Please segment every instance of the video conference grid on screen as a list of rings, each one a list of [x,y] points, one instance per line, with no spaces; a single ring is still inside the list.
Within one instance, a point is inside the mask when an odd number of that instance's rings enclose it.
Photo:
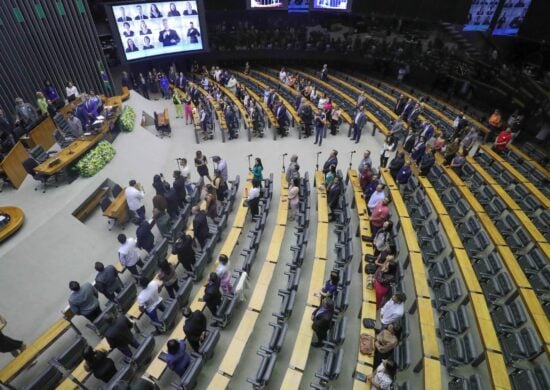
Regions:
[[[200,50],[204,48],[196,1],[176,1],[174,2],[149,2],[124,5],[117,5],[112,7],[113,13],[124,48],[125,57],[128,61],[166,54]]]
[[[249,8],[269,9],[270,8],[286,9],[286,8],[288,1],[276,0],[249,0]]]
[[[487,31],[489,28],[497,8],[500,0],[473,0],[472,4],[468,13],[467,21],[463,29],[465,31]]]
[[[532,0],[506,0],[497,20],[495,28],[493,30],[493,35],[498,35],[513,36],[517,35],[530,6]]]
[[[313,0],[313,8],[316,9],[339,10],[350,10],[351,6],[351,1],[353,0]]]

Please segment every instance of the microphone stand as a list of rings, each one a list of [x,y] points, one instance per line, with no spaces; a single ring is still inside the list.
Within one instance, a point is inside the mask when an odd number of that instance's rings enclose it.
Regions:
[[[319,156],[322,152],[321,153],[320,151],[316,153],[316,171],[320,170],[319,169]]]
[[[286,171],[285,164],[285,157],[287,154],[288,153],[284,153],[283,155],[282,153],[282,172],[285,172]]]
[[[357,152],[354,150],[350,152],[350,157],[349,168],[351,171],[352,165],[353,154],[354,154]],[[346,177],[346,185],[348,185],[349,181],[349,173]]]
[[[249,170],[251,170],[251,160],[250,160],[252,156],[252,154],[250,154],[246,157],[248,158],[248,162]]]

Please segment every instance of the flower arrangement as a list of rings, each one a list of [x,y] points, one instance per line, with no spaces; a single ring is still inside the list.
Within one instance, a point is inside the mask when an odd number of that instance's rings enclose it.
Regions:
[[[80,159],[76,165],[76,167],[81,176],[86,177],[91,177],[97,173],[108,163],[114,158],[116,151],[114,147],[107,141],[102,141],[93,149]]]
[[[120,117],[120,121],[122,130],[125,132],[129,132],[133,131],[135,122],[136,114],[134,109],[130,106],[125,106]]]

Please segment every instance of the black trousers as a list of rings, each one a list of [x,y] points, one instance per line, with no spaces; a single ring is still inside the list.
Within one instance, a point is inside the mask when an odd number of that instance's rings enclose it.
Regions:
[[[101,308],[99,304],[91,313],[87,314],[83,314],[83,316],[87,318],[90,322],[93,322],[101,313]]]

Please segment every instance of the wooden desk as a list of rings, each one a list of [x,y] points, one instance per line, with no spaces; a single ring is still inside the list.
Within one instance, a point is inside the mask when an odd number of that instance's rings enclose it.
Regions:
[[[411,221],[409,218],[401,218],[401,224],[406,243],[409,251],[409,253],[414,252],[421,252],[418,242],[417,236]]]
[[[47,348],[70,328],[70,323],[64,319],[61,319],[56,322],[33,342],[32,344],[29,344],[25,350],[12,360],[0,370],[0,383],[7,384],[11,382],[19,373],[27,367]]]
[[[280,389],[285,390],[298,390],[302,379],[303,373],[299,371],[295,370],[291,368],[287,368],[283,381],[281,385]]]
[[[20,229],[23,224],[25,218],[25,214],[20,208],[13,206],[4,206],[0,208],[0,214],[6,214],[11,218],[7,225],[0,229],[0,243],[4,241]]]
[[[463,279],[468,290],[471,293],[475,292],[476,293],[482,294],[482,290],[480,286],[479,281],[475,273],[470,260],[465,250],[463,249],[455,249],[454,252],[459,268],[463,277]]]
[[[371,381],[363,382],[356,379],[354,379],[353,382],[353,390],[366,390],[371,388]],[[363,374],[367,376],[368,375],[372,374],[373,370],[372,367],[365,365],[366,364],[357,363],[355,370],[356,371]]]
[[[425,191],[432,203],[438,215],[448,215],[447,210],[446,208],[441,201],[439,197],[439,196],[434,188],[426,188],[425,186]],[[420,178],[425,180],[426,182],[425,178]]]
[[[103,216],[110,218],[115,219],[119,225],[125,225],[129,218],[129,209],[127,204],[126,199],[125,189],[123,189],[104,212],[103,211]]]
[[[444,388],[442,385],[441,362],[432,358],[424,358],[423,363],[424,371],[423,369],[424,379],[424,389],[440,389]]]
[[[482,341],[485,349],[492,351],[501,352],[501,347],[489,311],[484,295],[476,293],[471,293],[470,297],[475,319],[477,323]]]
[[[276,265],[277,264],[266,260],[263,264],[258,280],[254,289],[252,293],[248,307],[259,312],[261,312],[272,278],[275,272]]]
[[[444,229],[447,236],[452,247],[456,249],[464,249],[463,244],[461,239],[456,230],[454,223],[451,218],[447,215],[440,215],[440,222]]]
[[[504,361],[503,355],[495,352],[487,351],[486,356],[487,364],[493,385],[495,389],[512,389],[506,365]]]
[[[247,310],[244,315],[227,349],[224,357],[218,370],[230,376],[233,376],[237,367],[241,360],[242,354],[251,335],[258,317],[259,313],[251,310]]]
[[[29,154],[21,142],[17,142],[15,145],[5,157],[0,164],[0,168],[4,173],[7,177],[14,188],[18,189],[26,178],[27,174],[26,169],[22,166],[24,161],[29,158]]]
[[[34,128],[29,132],[29,136],[32,142],[33,146],[40,145],[47,151],[56,143],[53,134],[56,128],[56,125],[52,119],[48,116],[39,125]]]
[[[296,368],[303,371],[306,365],[310,349],[310,345],[313,337],[312,322],[311,317],[314,311],[314,307],[306,306],[304,311],[295,345],[290,359],[289,366],[291,368]]]
[[[427,282],[428,278],[425,272],[425,268],[423,263],[422,254],[417,252],[413,252],[409,254],[412,273],[413,275],[413,282],[417,297],[425,297],[430,299],[430,290]]]
[[[399,216],[402,217],[409,217],[408,211],[402,198],[399,191],[395,189],[391,189],[390,192],[392,197],[392,201],[396,209]]]
[[[71,144],[54,155],[35,168],[35,172],[50,176],[59,172],[75,161],[104,138],[116,121],[118,119],[119,113],[113,117],[105,120],[99,133],[95,135],[84,136],[72,142]],[[53,166],[49,166],[50,163],[58,158],[60,162]]]
[[[316,259],[313,260],[313,266],[311,274],[311,278],[307,298],[307,304],[316,307],[320,305],[320,297],[313,294],[320,293],[324,285],[324,280],[326,265],[326,260]]]
[[[230,378],[219,373],[216,373],[207,388],[209,390],[214,390],[225,389],[229,386],[230,380],[232,378]]]
[[[266,257],[266,261],[270,262],[275,263],[277,262],[280,254],[280,251],[284,238],[286,226],[282,225],[277,225],[274,230],[268,250]]]
[[[288,201],[286,198],[286,195],[282,194],[279,201],[279,205],[277,213],[277,222],[276,222],[278,226],[285,226],[287,222],[288,216],[288,210],[289,206]],[[284,192],[288,192],[288,189],[287,191]]]
[[[242,228],[234,227],[233,227],[229,233],[220,252],[220,254],[224,254],[228,257],[230,257],[238,242],[239,237],[242,231]]]
[[[317,226],[317,235],[315,249],[315,258],[326,260],[327,256],[328,236],[329,224],[324,222],[319,222]]]

